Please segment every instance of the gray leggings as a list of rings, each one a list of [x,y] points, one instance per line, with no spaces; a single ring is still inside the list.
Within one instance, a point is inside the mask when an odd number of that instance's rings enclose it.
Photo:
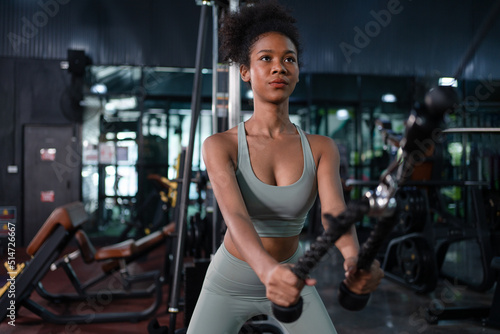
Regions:
[[[222,244],[215,255],[208,269],[203,286],[187,331],[188,334],[236,334],[247,320],[257,315],[263,314],[272,315],[271,303],[266,297],[265,287],[248,264],[230,254]],[[298,321],[288,324],[283,324],[289,334],[302,334],[306,333],[323,334],[332,334],[336,332],[328,313],[315,288],[306,285],[301,293],[304,303],[303,313]],[[294,255],[283,263],[295,263],[302,253],[300,245]]]

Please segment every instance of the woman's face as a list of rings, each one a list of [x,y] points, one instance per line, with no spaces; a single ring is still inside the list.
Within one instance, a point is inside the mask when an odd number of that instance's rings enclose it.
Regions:
[[[261,35],[250,50],[250,69],[243,65],[240,68],[242,80],[246,82],[250,82],[254,95],[254,100],[257,101],[269,102],[278,104],[288,100],[299,80],[299,72],[296,47],[290,39],[284,35],[276,32],[271,32]]]

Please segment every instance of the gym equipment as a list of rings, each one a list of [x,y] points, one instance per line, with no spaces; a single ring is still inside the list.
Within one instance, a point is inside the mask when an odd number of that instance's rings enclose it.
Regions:
[[[8,309],[11,304],[11,299],[8,294],[4,294],[0,300],[0,321],[4,320],[8,314],[15,316],[18,308],[22,305],[38,314],[43,312],[41,307],[28,299],[29,296],[35,288],[35,284],[43,277],[49,268],[51,263],[56,259],[73,236],[77,228],[78,228],[89,219],[82,205],[78,203],[74,203],[55,209],[27,248],[27,253],[33,257],[27,264],[21,274],[16,277],[15,284],[15,307],[13,311]]]
[[[265,317],[260,317],[258,316],[251,319],[251,321],[243,325],[238,334],[283,334],[282,330],[273,324],[269,323],[268,319]],[[148,323],[147,329],[149,334],[169,334],[169,328],[166,326],[161,326],[155,318]],[[184,334],[187,332],[187,328],[182,328],[174,331],[175,334]]]
[[[201,212],[197,212],[191,216],[189,220],[189,224],[186,235],[186,252],[192,256],[196,259],[203,258],[209,258],[211,253],[211,226],[209,218],[206,214],[204,218],[201,218]]]
[[[483,193],[483,202],[486,209],[486,222],[490,228],[494,231],[500,231],[500,192],[492,190],[484,190]]]
[[[402,135],[394,132],[392,129],[392,125],[391,125],[390,121],[379,119],[375,120],[375,124],[377,128],[380,132],[382,136],[383,140],[386,145],[389,144],[394,147],[399,148],[399,145],[402,138]]]
[[[421,233],[411,233],[392,239],[388,245],[382,266],[386,277],[403,285],[413,290],[418,293],[424,293],[433,291],[436,287],[438,278],[438,271],[434,252],[425,235]]]
[[[7,261],[3,264],[6,269],[7,274],[8,272],[10,279],[15,278],[21,273],[25,266],[25,263],[18,263],[15,268],[11,268]],[[7,290],[8,292],[10,285],[11,287],[11,282],[7,280],[7,282],[0,290],[0,298]]]
[[[185,239],[186,218],[189,195],[189,191],[191,180],[193,152],[196,129],[201,108],[200,106],[201,100],[201,84],[202,56],[204,52],[207,11],[207,6],[205,3],[201,8],[197,45],[194,81],[193,87],[191,108],[192,112],[191,119],[191,124],[189,136],[189,143],[185,155],[181,185],[179,215],[179,219],[177,220],[178,230],[177,244],[175,250],[175,258],[173,279],[171,288],[170,303],[168,309],[170,316],[170,327],[168,330],[170,334],[175,334],[176,316],[179,311],[179,301],[181,274]]]
[[[148,327],[147,328],[148,334],[169,334],[169,328],[166,326],[162,326],[158,323],[157,319],[153,319],[148,323]],[[175,334],[184,334],[188,331],[187,330],[186,328],[182,328],[174,331]]]
[[[325,216],[329,222],[329,228],[310,245],[310,249],[306,251],[304,255],[300,258],[292,270],[297,277],[303,280],[307,278],[310,271],[320,260],[326,254],[328,250],[341,236],[347,232],[356,221],[362,218],[364,214],[368,213],[370,209],[370,205],[367,199],[359,201],[352,201],[347,204],[347,209],[335,218],[329,215]],[[296,305],[289,307],[284,307],[273,303],[272,308],[273,314],[279,321],[287,323],[296,321],[300,316],[302,312],[303,302],[301,296]]]
[[[493,247],[491,238],[492,230],[487,225],[484,205],[481,189],[476,186],[465,187],[468,196],[467,197],[470,202],[472,220],[471,224],[466,224],[466,221],[449,214],[442,212],[440,217],[441,223],[434,226],[436,245],[436,260],[442,277],[448,278],[460,284],[465,284],[469,288],[476,291],[486,291],[491,288],[494,283],[494,275],[490,267],[491,261],[494,255]],[[473,249],[477,254],[479,259],[474,260],[474,272],[473,277],[468,277],[461,274],[460,267],[457,272],[449,267],[445,267],[445,260],[448,253],[459,251],[460,247],[464,247],[466,243],[470,244],[467,252],[470,256]]]
[[[384,258],[382,265],[386,277],[418,293],[424,293],[433,291],[436,287],[438,279],[438,270],[436,258],[433,247],[433,232],[430,222],[429,205],[426,191],[421,188],[407,186],[399,189],[396,195],[399,210],[397,210],[396,216],[398,217],[397,234],[391,239],[386,248]]]
[[[196,260],[191,264],[186,264],[184,269],[185,273],[184,300],[185,300],[184,311],[184,326],[187,328],[191,319],[195,307],[200,293],[205,276],[207,270],[210,263],[210,261],[206,259],[202,259],[198,260],[194,259]]]
[[[446,184],[446,181],[410,181],[405,182],[405,186],[397,190],[395,195],[397,206],[394,215],[396,219],[396,226],[387,238],[389,242],[381,248],[380,256],[383,260],[381,266],[385,273],[385,277],[419,293],[432,292],[436,288],[439,272],[438,263],[434,249],[435,242],[434,227],[431,223],[429,207],[429,200],[426,192],[423,188],[434,186],[438,184]],[[351,180],[350,184],[361,186],[371,186],[373,182]]]
[[[486,324],[490,326],[500,328],[500,288],[500,275],[497,274],[496,287],[491,308],[455,308],[441,309],[437,312],[428,309],[426,316],[428,323],[435,324],[440,320],[451,319],[464,319],[472,317],[477,317],[483,320],[486,319]],[[496,21],[500,13],[500,1],[496,1],[491,8],[472,40],[454,76],[456,79],[462,74],[468,63],[475,53],[484,38]],[[485,237],[485,229],[482,225],[486,219],[484,216],[484,211],[480,207],[480,196],[479,189],[476,189],[473,198],[473,205],[476,216],[483,219],[478,219],[478,223],[475,226],[482,254],[482,261],[486,263],[486,256],[492,255],[491,245]],[[491,259],[491,264],[483,265],[483,271],[487,276],[490,272],[488,269],[489,266],[496,271],[500,271],[500,259],[497,255]],[[469,131],[466,129],[458,129],[459,132],[485,132],[485,129],[473,129]],[[481,289],[488,285],[488,277],[483,281]],[[499,129],[488,129],[496,132]]]
[[[53,271],[62,268],[75,289],[76,294],[53,294],[47,291],[39,281],[36,289],[37,293],[42,297],[56,303],[80,301],[95,297],[99,294],[91,290],[96,284],[108,278],[115,272],[119,272],[120,283],[124,289],[113,291],[108,291],[107,294],[113,298],[146,298],[151,296],[157,289],[156,282],[146,289],[142,290],[133,290],[131,285],[146,280],[150,280],[150,274],[145,274],[131,275],[128,270],[127,265],[132,262],[144,256],[152,250],[165,243],[175,230],[175,225],[171,223],[160,231],[154,232],[142,238],[135,241],[131,239],[120,243],[100,248],[97,251],[83,230],[78,230],[75,234],[75,239],[79,249],[71,253],[65,255],[50,266],[50,270]],[[102,274],[83,283],[80,280],[71,266],[71,262],[80,256],[85,264],[89,265],[97,262],[101,263]],[[160,278],[161,283],[164,278]]]
[[[498,207],[496,203],[497,191],[492,183],[481,180],[480,158],[470,157],[471,161],[477,162],[468,167],[472,175],[477,175],[478,181],[474,181],[461,185],[462,197],[464,201],[464,218],[470,217],[466,222],[450,214],[444,210],[439,217],[439,223],[436,227],[436,237],[439,241],[436,246],[437,260],[441,271],[441,275],[460,284],[465,284],[469,289],[481,292],[488,291],[496,283],[491,306],[452,306],[446,305],[438,309],[427,308],[425,315],[428,323],[435,324],[443,320],[457,320],[474,318],[491,327],[500,328],[500,288],[500,284],[498,272],[500,265],[500,260],[498,256],[498,248],[495,249],[495,240],[498,236],[498,226],[496,222]],[[462,138],[463,142],[471,135],[499,133],[499,129],[485,128],[456,128],[445,130],[445,133],[460,134],[467,134]],[[454,257],[451,262],[454,266],[446,266],[446,253],[452,253]],[[459,267],[472,263],[472,270],[468,273]]]
[[[398,228],[400,235],[392,239],[387,249],[383,265],[387,277],[419,293],[429,292],[435,289],[438,275],[477,291],[486,291],[493,285],[494,279],[489,264],[494,253],[493,249],[495,202],[491,195],[495,191],[485,190],[492,184],[482,180],[480,172],[481,157],[474,156],[474,142],[471,142],[471,151],[469,159],[476,162],[466,171],[474,181],[418,180],[413,177],[406,185],[413,187],[414,191],[406,191],[397,197],[401,207],[399,211],[400,221]],[[459,190],[464,203],[462,214],[457,203],[453,203],[457,216],[448,212],[447,205],[440,191],[441,187],[454,187]],[[475,135],[497,133],[499,129],[485,128],[451,128],[442,131],[443,135],[450,134],[471,134]],[[462,138],[462,146],[467,147],[466,138]],[[468,271],[463,268],[474,268]],[[444,261],[448,258],[452,261]]]
[[[46,321],[59,324],[82,323],[122,322],[126,321],[135,322],[145,319],[154,313],[160,304],[162,295],[160,274],[158,270],[141,274],[140,281],[147,280],[155,283],[154,302],[147,308],[139,312],[67,314],[61,315],[55,314],[30,299],[32,292],[37,288],[38,284],[52,266],[62,265],[67,260],[57,261],[56,260],[74,237],[84,223],[88,222],[88,216],[81,202],[75,202],[55,209],[46,221],[28,246],[26,252],[33,258],[26,263],[24,270],[15,278],[15,302],[11,293],[4,294],[0,300],[0,323],[7,317],[15,317],[18,309],[23,306]],[[132,249],[136,247],[132,240],[121,246],[101,251],[102,258],[121,259],[127,254],[127,248]],[[70,269],[68,265],[62,268]],[[102,297],[103,292],[100,291]]]
[[[429,140],[432,134],[442,121],[445,113],[455,108],[457,98],[456,93],[452,87],[438,87],[426,93],[426,101],[424,105],[416,105],[407,121],[405,134],[400,143],[403,153],[400,161],[395,160],[384,174],[380,177],[380,183],[374,191],[366,193],[361,200],[349,202],[346,210],[336,217],[324,215],[329,222],[329,228],[311,245],[309,250],[302,256],[292,270],[300,279],[305,279],[310,271],[335,242],[343,234],[360,218],[366,214],[380,219],[368,239],[362,246],[358,256],[357,268],[368,271],[387,234],[392,230],[396,221],[393,216],[396,208],[396,202],[394,197],[398,187],[403,185],[410,178],[415,166],[419,163],[418,156],[424,153],[419,145],[424,140]],[[358,295],[350,291],[342,281],[339,291],[339,303],[345,308],[353,311],[363,309],[370,298],[369,294]],[[302,311],[302,302],[300,298],[298,303],[289,307],[284,307],[272,304],[274,316],[281,322],[292,322],[297,320]],[[397,170],[395,179],[391,174]]]
[[[428,323],[435,324],[442,320],[455,320],[475,318],[480,320],[488,326],[496,328],[500,328],[500,275],[497,275],[496,287],[494,293],[492,303],[490,307],[479,307],[461,308],[459,307],[434,309],[428,308],[426,310],[425,317]],[[492,269],[500,273],[500,257],[497,256],[492,259],[491,264]]]
[[[480,166],[482,162],[480,157],[473,155],[478,153],[473,141],[469,160],[478,162],[466,171],[474,181],[449,181],[428,179],[432,172],[435,178],[444,171],[432,164],[429,168],[421,168],[412,174],[412,180],[407,182],[406,186],[413,186],[412,191],[407,190],[399,194],[403,189],[398,190],[396,197],[401,207],[398,214],[400,218],[398,229],[401,235],[395,237],[389,245],[384,260],[383,268],[386,273],[386,277],[420,293],[432,291],[436,286],[438,274],[455,282],[466,285],[475,291],[485,291],[492,287],[493,280],[489,264],[493,253],[490,237],[491,231],[494,227],[482,208],[486,203],[486,208],[494,208],[494,199],[482,200],[482,196],[489,193],[483,189],[492,185],[482,180]],[[447,206],[440,191],[441,187],[454,187],[459,190],[464,201],[463,210],[463,219],[447,212]],[[444,261],[448,254],[456,254],[463,248],[462,255],[451,257],[457,259],[472,258],[471,250],[476,251],[480,262],[475,259],[473,272],[467,274],[458,263],[454,268]],[[450,128],[442,131],[442,135],[451,134],[479,134],[496,133],[500,130],[493,128]],[[430,152],[434,151],[433,146],[439,149],[439,145],[426,145]],[[462,138],[461,145],[467,147],[466,138]],[[436,152],[431,156],[425,156],[436,161]],[[420,274],[420,268],[425,269],[425,275]],[[370,185],[358,181],[357,185]],[[490,215],[495,211],[487,211]],[[466,250],[464,243],[468,243]],[[467,217],[467,212],[472,214]],[[457,206],[456,212],[460,212]]]
[[[239,334],[283,334],[283,331],[274,324],[271,323],[267,316],[258,316],[253,318],[242,327],[238,333]]]
[[[398,226],[402,233],[406,234],[414,232],[420,232],[424,229],[425,225],[428,220],[427,218],[429,210],[427,197],[425,191],[422,190],[415,187],[402,187],[396,193],[396,200],[400,209],[397,213],[398,217]]]
[[[137,219],[130,222],[125,222],[126,227],[124,229],[120,234],[118,241],[120,242],[129,239],[133,232],[134,238],[146,236],[152,231],[160,230],[170,218],[170,210],[176,207],[177,197],[177,182],[168,179],[160,175],[152,173],[148,175],[147,178],[152,184],[154,188],[148,195],[142,204],[136,209],[136,216],[139,216],[147,210],[151,210],[151,205],[155,203],[154,208],[154,216],[152,222],[147,225],[143,220]]]

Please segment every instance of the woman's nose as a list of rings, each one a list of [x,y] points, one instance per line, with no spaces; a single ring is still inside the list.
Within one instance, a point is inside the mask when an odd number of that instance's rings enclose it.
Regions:
[[[282,62],[280,61],[278,61],[274,63],[273,66],[272,71],[273,69],[273,73],[286,73],[286,68]]]

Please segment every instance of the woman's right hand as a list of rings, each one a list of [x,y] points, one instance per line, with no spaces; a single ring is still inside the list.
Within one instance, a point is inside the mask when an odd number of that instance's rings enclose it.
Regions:
[[[306,285],[315,285],[317,280],[308,278],[304,281],[298,278],[291,270],[292,266],[289,264],[277,264],[268,272],[264,280],[264,283],[266,287],[266,295],[269,300],[275,304],[286,307],[296,304],[298,302],[302,288]]]

